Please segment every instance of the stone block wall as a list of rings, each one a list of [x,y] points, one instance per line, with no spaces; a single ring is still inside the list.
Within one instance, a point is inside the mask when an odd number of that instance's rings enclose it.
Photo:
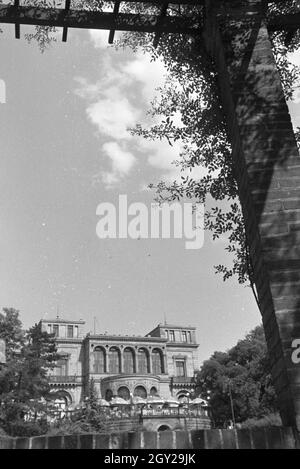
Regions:
[[[175,449],[193,449],[197,450],[210,449],[295,449],[299,448],[299,438],[298,433],[291,428],[263,428],[251,430],[222,430],[218,429],[210,430],[178,431],[150,432],[128,432],[109,434],[94,434],[51,436],[48,437],[44,436],[28,438],[0,438],[0,449],[147,449],[164,449],[168,450]]]
[[[300,427],[300,360],[292,361],[293,345],[300,336],[300,188],[300,160],[292,125],[263,14],[265,3],[261,0],[225,1],[207,0],[207,21],[204,36],[207,50],[212,58],[218,73],[220,96],[227,122],[227,128],[232,147],[233,167],[237,182],[244,217],[254,276],[272,368],[273,381],[276,389],[284,425]]]

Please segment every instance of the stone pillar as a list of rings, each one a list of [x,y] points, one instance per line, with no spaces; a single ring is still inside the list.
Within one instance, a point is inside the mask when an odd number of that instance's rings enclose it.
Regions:
[[[287,106],[272,51],[267,29],[263,19],[263,2],[259,0],[250,0],[226,2],[207,0],[207,22],[203,35],[208,53],[212,56],[218,73],[220,96],[227,121],[228,134],[231,141],[234,169],[244,216],[254,275],[272,368],[273,381],[276,389],[284,425],[300,426],[300,366],[297,352],[293,352],[293,347],[299,345],[295,340],[300,337],[300,159]]]
[[[138,373],[138,362],[137,357],[138,353],[138,349],[134,349],[133,352],[133,371],[134,373]]]
[[[149,372],[151,375],[153,371],[152,362],[152,347],[151,349],[149,348],[148,347],[148,351],[149,357],[148,355],[149,363]]]
[[[120,361],[120,368],[119,372],[122,373],[124,372],[124,347],[120,348],[119,349],[120,355],[119,353]]]
[[[167,374],[168,372],[168,367],[167,358],[166,351],[164,351],[162,355],[163,361],[163,370],[162,370],[164,374]]]

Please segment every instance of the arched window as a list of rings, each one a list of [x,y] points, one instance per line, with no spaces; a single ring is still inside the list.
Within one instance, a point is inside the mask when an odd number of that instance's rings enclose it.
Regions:
[[[144,374],[150,373],[149,372],[150,370],[149,369],[148,354],[146,350],[144,348],[140,348],[138,351],[138,369],[139,373]]]
[[[169,431],[170,429],[171,428],[167,425],[161,425],[157,430],[158,432],[165,431]]]
[[[153,386],[152,388],[151,386],[150,392],[150,396],[157,396],[158,394],[157,388]]]
[[[134,353],[132,349],[130,348],[125,348],[123,353],[124,361],[124,373],[126,373],[131,374],[135,372],[134,365]]]
[[[129,389],[125,386],[121,386],[118,390],[118,396],[121,398],[125,400],[129,400],[130,398],[130,394]]]
[[[163,358],[161,353],[158,349],[154,349],[152,353],[152,370],[153,374],[162,374],[163,372],[163,361],[162,363]]]
[[[189,399],[188,396],[189,396],[189,392],[187,391],[182,391],[182,390],[178,393],[177,394],[177,398],[179,402],[183,403],[187,403]]]
[[[147,393],[146,389],[142,386],[137,386],[134,391],[134,396],[138,396],[142,398],[146,398],[147,397]]]
[[[96,373],[105,373],[106,371],[106,357],[105,350],[101,347],[96,347],[93,352],[94,360],[93,372]]]
[[[109,363],[109,372],[115,374],[117,374],[121,372],[120,365],[120,355],[119,351],[116,347],[112,347],[110,350]]]

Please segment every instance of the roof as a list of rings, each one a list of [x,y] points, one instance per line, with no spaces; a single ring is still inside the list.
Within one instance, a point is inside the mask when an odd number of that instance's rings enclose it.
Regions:
[[[43,323],[47,323],[64,324],[85,324],[85,321],[81,320],[70,320],[58,318],[50,319],[51,318],[47,318],[45,319],[41,319],[40,322]]]

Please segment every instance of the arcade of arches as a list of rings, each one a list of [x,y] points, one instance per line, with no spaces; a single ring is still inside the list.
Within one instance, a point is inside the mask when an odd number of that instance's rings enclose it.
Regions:
[[[122,373],[130,374],[134,373],[145,374],[152,374],[159,375],[165,373],[165,368],[163,352],[161,349],[155,348],[151,352],[145,348],[138,348],[136,352],[132,347],[127,347],[122,350],[118,347],[115,346],[111,347],[107,350],[101,346],[96,346],[92,353],[93,373],[106,373],[117,374]]]

